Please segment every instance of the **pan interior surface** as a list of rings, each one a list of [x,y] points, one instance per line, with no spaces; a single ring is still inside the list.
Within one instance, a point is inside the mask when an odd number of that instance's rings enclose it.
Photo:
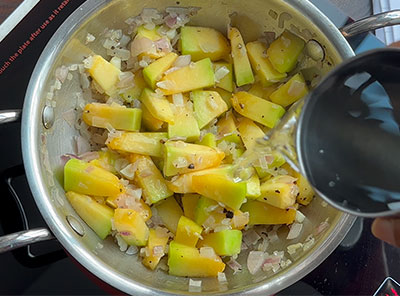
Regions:
[[[144,7],[163,9],[172,6],[192,6],[201,8],[189,24],[213,27],[225,33],[228,23],[238,27],[244,36],[245,42],[257,40],[264,32],[276,32],[277,36],[286,28],[302,36],[307,40],[314,39],[325,47],[326,57],[320,65],[324,74],[344,59],[353,55],[352,50],[336,28],[313,6],[307,1],[276,1],[254,0],[249,1],[233,0],[205,0],[200,2],[195,0],[164,0],[132,1],[128,0],[102,1],[88,0],[68,19],[51,40],[40,58],[31,79],[25,100],[22,137],[24,161],[31,189],[42,214],[53,232],[69,253],[91,272],[106,282],[124,292],[137,295],[172,294],[188,294],[188,278],[171,276],[161,270],[153,272],[143,266],[137,255],[130,256],[120,251],[118,246],[110,237],[103,241],[82,221],[67,201],[64,194],[61,155],[74,152],[75,138],[79,132],[64,119],[66,111],[72,109],[76,106],[78,94],[82,92],[78,72],[72,73],[72,79],[64,82],[59,90],[53,89],[54,96],[49,100],[48,95],[55,83],[55,71],[60,66],[80,63],[88,53],[85,41],[88,33],[98,37],[90,46],[90,50],[106,57],[106,52],[102,45],[102,34],[106,28],[127,30],[127,25],[123,20],[138,15]],[[215,278],[202,279],[202,294],[213,293],[260,295],[273,294],[298,280],[312,270],[335,249],[353,222],[353,218],[328,206],[317,197],[310,205],[301,209],[307,218],[302,235],[295,240],[287,241],[283,232],[282,239],[270,246],[268,252],[286,250],[287,245],[305,241],[317,225],[328,220],[330,227],[318,237],[312,247],[298,256],[290,266],[275,273],[260,272],[252,276],[246,269],[234,275],[232,270],[226,266],[227,285],[221,286]],[[45,107],[54,109],[54,124],[47,130],[42,123],[42,112]],[[83,237],[71,229],[71,220],[77,221],[84,229]],[[237,260],[244,268],[248,253],[243,251]]]

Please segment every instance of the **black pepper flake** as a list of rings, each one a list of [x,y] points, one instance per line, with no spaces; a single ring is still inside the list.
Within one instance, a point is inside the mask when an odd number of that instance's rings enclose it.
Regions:
[[[273,169],[276,171],[279,169],[276,167]]]
[[[244,109],[244,104],[240,103],[239,105],[241,109]]]
[[[262,199],[267,200],[267,198],[265,197]]]
[[[162,144],[165,144],[166,141],[164,139],[160,139],[160,141],[158,141]]]
[[[180,1],[177,1],[176,4],[179,5],[180,5]]]
[[[122,192],[122,189],[120,189],[120,192]]]
[[[289,208],[287,208],[286,211],[289,211]]]
[[[264,114],[263,116],[262,114],[262,118],[265,118]]]
[[[297,184],[297,181],[294,181],[293,184]]]
[[[225,207],[223,210],[223,213],[227,213],[227,209]]]
[[[191,163],[190,165],[189,163],[188,169],[194,169],[195,167],[193,163]]]
[[[114,50],[116,48],[113,46],[111,46],[111,49]]]
[[[297,193],[296,197],[298,197],[300,194],[301,193]]]
[[[233,218],[234,214],[232,211],[227,211],[226,214],[226,218],[230,218],[229,219]]]
[[[275,190],[276,193],[280,193],[280,191],[279,190]]]

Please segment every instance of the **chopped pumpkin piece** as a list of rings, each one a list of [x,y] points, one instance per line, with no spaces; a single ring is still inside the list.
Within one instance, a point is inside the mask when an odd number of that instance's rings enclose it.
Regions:
[[[182,197],[182,203],[184,214],[187,217],[192,220],[196,219],[195,218],[195,210],[197,203],[199,199],[199,195],[195,194],[184,194]]]
[[[85,222],[101,239],[105,239],[111,232],[112,225],[111,220],[114,215],[114,211],[110,208],[104,205],[97,203],[92,197],[74,192],[70,191],[65,194],[68,200],[74,209],[78,214]]]
[[[178,243],[189,246],[190,247],[195,247],[201,235],[203,228],[190,219],[184,216],[181,216],[178,222],[177,228],[176,235],[174,240]]]
[[[278,208],[285,209],[295,204],[297,195],[299,194],[298,186],[295,183],[296,179],[291,177],[292,176],[279,175],[268,180],[261,185],[261,195],[257,200],[267,203]]]
[[[96,166],[77,159],[71,159],[64,165],[64,187],[65,191],[73,191],[77,193],[86,194],[96,196],[112,196],[120,194],[123,190],[118,178],[115,175],[104,169]]]
[[[170,52],[172,53],[169,53],[165,56],[155,61],[143,69],[143,75],[144,79],[151,88],[154,89],[156,88],[156,82],[160,80],[163,73],[170,68],[178,56],[176,53]]]
[[[172,196],[161,202],[155,206],[158,214],[161,219],[166,227],[173,233],[175,234],[177,230],[178,223],[180,218],[183,214],[183,212],[181,208],[173,196]]]
[[[237,86],[241,86],[255,82],[254,81],[254,77],[243,39],[238,29],[234,27],[230,27],[228,30],[228,38],[230,39],[231,47],[231,55],[232,55],[236,84]]]
[[[240,253],[241,249],[242,237],[242,232],[239,230],[229,229],[231,230],[224,230],[217,232],[204,235],[204,239],[199,242],[199,247],[207,246],[213,248],[217,255],[224,256],[232,256]]]
[[[209,58],[213,61],[223,58],[229,54],[229,46],[228,42],[224,36],[219,32],[213,28],[188,26],[181,27],[180,47],[183,55],[191,55],[193,61],[197,61],[205,58]]]
[[[189,144],[182,141],[169,141],[165,143],[164,166],[164,175],[169,176],[202,170],[208,168],[218,166],[224,157],[224,153],[216,149],[201,145],[193,144]]]
[[[200,130],[196,119],[193,111],[193,107],[184,99],[183,106],[175,106],[177,105],[172,106],[173,113],[174,117],[174,122],[169,124],[168,125],[168,132],[169,138],[181,137],[186,139],[186,141],[191,142],[198,140],[200,136]]]
[[[120,70],[116,67],[107,61],[102,57],[98,55],[91,56],[91,65],[88,71],[90,75],[103,90],[107,94],[111,96],[115,94],[117,90],[116,86],[119,81]]]
[[[214,174],[208,174],[206,175],[196,175],[192,177],[192,186],[196,193],[203,195],[216,201],[220,202],[233,209],[239,209],[241,205],[244,201],[246,196],[246,183],[242,182],[236,183],[229,178],[225,176]]]
[[[209,58],[206,58],[167,74],[163,77],[161,81],[156,84],[162,90],[165,95],[169,95],[186,92],[197,89],[210,87],[215,84],[215,80],[213,68],[212,63]]]
[[[142,93],[140,100],[146,107],[150,112],[152,116],[160,120],[170,123],[174,123],[174,117],[169,101],[162,95],[157,94],[149,89],[145,88]]]
[[[216,255],[212,258],[201,255],[198,249],[180,244],[174,241],[171,241],[169,250],[168,257],[169,274],[176,276],[201,277],[216,277],[219,273],[224,271],[225,265],[222,261],[220,257]]]
[[[286,107],[290,105],[305,96],[308,92],[308,88],[303,77],[300,72],[298,73],[291,78],[291,79],[281,86],[269,96],[271,101],[284,107]]]
[[[281,73],[289,72],[295,68],[299,56],[303,50],[305,43],[303,39],[292,33],[286,30],[274,41],[271,44],[267,51],[268,58],[275,69]]]
[[[118,130],[135,131],[139,131],[141,126],[141,120],[142,110],[135,108],[127,108],[123,106],[116,104],[111,105],[98,103],[90,103],[85,106],[82,116],[82,118],[87,125],[96,127],[101,128],[113,128]]]
[[[142,261],[143,264],[148,267],[152,270],[154,270],[158,264],[161,258],[165,255],[166,247],[169,237],[165,228],[160,227],[156,229],[150,229],[147,247],[148,249],[149,255],[144,257]]]
[[[248,53],[249,58],[254,71],[258,76],[260,80],[262,85],[265,87],[269,86],[287,77],[286,73],[281,73],[276,70],[275,69],[270,62],[267,57],[267,48],[263,43],[259,41],[249,42],[246,46]]]
[[[135,181],[140,187],[143,191],[143,195],[148,205],[149,204],[153,204],[158,202],[174,194],[170,191],[161,173],[157,168],[151,158],[147,156],[133,155],[130,160],[136,165]]]
[[[218,87],[224,90],[229,92],[233,92],[234,88],[233,75],[233,71],[232,64],[225,62],[216,62],[212,65],[214,66],[214,71],[216,74],[216,87]],[[219,78],[218,74],[219,75],[225,75],[221,78]]]
[[[149,230],[144,220],[140,214],[134,210],[128,209],[116,208],[114,214],[114,225],[116,229],[123,239],[128,245],[145,246],[147,242],[149,235]]]
[[[236,112],[246,117],[264,125],[270,128],[274,127],[279,120],[283,115],[285,113],[285,109],[278,105],[258,97],[246,92],[241,91],[233,95],[232,100],[232,104]]]
[[[224,112],[228,110],[228,106],[217,92],[213,91],[192,91],[191,94],[191,98],[193,102],[194,106],[194,113],[198,123],[199,128],[201,129],[209,123],[215,118],[222,114]]]
[[[158,157],[162,157],[162,142],[168,139],[167,133],[141,133],[125,132],[112,138],[108,145],[111,149],[123,152],[134,153],[153,156]]]
[[[249,220],[248,225],[255,225],[262,224],[266,225],[285,224],[290,224],[294,222],[296,214],[296,209],[292,208],[287,209],[283,209],[277,208],[265,203],[258,201],[254,200],[250,200],[241,206],[241,211],[249,213]]]

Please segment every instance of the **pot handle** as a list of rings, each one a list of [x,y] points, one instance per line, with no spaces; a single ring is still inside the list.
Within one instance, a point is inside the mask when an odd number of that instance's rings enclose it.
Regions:
[[[54,239],[54,237],[48,229],[44,228],[37,228],[18,232],[6,235],[0,237],[0,254],[22,247],[26,246],[33,243]]]
[[[344,37],[348,38],[358,34],[378,29],[383,27],[396,25],[400,24],[400,10],[393,10],[391,11],[385,12],[361,19],[343,27],[340,30]]]
[[[12,109],[8,110],[4,110],[0,111],[0,124],[19,121],[21,117],[22,111],[19,109]]]
[[[54,237],[48,229],[44,228],[37,228],[35,229],[31,229],[10,234],[2,236],[0,236],[0,254],[9,251],[32,244],[33,243],[54,239]],[[20,120],[22,112],[20,109],[11,109],[9,110],[4,110],[0,111],[0,125],[7,123],[16,122]]]

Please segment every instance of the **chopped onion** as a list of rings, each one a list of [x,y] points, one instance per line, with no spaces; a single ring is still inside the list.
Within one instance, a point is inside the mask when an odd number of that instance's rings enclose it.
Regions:
[[[119,235],[117,234],[115,237],[120,248],[120,251],[125,252],[128,248],[128,246],[124,239]]]
[[[247,261],[247,267],[250,273],[250,274],[254,275],[257,271],[259,271],[264,262],[265,253],[260,251],[251,251],[248,256]]]
[[[289,88],[287,93],[291,96],[297,97],[304,91],[306,86],[305,83],[301,82],[294,80],[296,81],[292,81],[292,83]]]
[[[133,87],[134,85],[134,75],[132,72],[128,71],[126,72],[120,72],[119,78],[120,80],[117,85],[117,88],[123,89]]]
[[[164,75],[166,75],[175,71],[181,68],[179,67],[173,67],[169,68],[166,72],[165,70]]]
[[[233,228],[229,225],[218,225],[220,226],[216,226],[214,229],[214,232],[219,232],[232,229]]]
[[[303,245],[303,251],[307,251],[308,250],[313,246],[315,242],[315,238],[313,237],[311,237],[307,239],[306,240]]]
[[[156,236],[160,238],[169,237],[169,234],[167,229],[163,227],[158,226],[155,228]],[[153,214],[154,216],[154,212],[153,210]]]
[[[271,244],[272,243],[279,241],[279,238],[276,231],[272,230],[274,231],[271,231],[267,232],[268,238]]]
[[[215,80],[218,84],[226,75],[228,75],[230,71],[229,70],[226,66],[221,66],[223,67],[217,68],[219,69],[215,71]]]
[[[126,250],[126,254],[129,255],[134,255],[138,253],[138,249],[137,246],[132,245]]]
[[[173,64],[173,67],[184,67],[189,65],[191,61],[191,55],[180,55],[182,56],[178,56],[178,57]]]
[[[93,58],[94,57],[90,56],[85,59],[83,61],[84,68],[89,69],[92,67],[93,63]]]
[[[75,124],[76,118],[76,111],[73,109],[69,109],[71,110],[65,111],[62,115],[63,119],[67,122],[69,126],[73,128]]]
[[[172,47],[170,42],[169,40],[165,38],[162,38],[154,42],[156,49],[161,52],[168,53],[172,51]]]
[[[65,154],[60,157],[62,164],[63,167],[66,163],[67,162],[71,159],[73,158],[77,159],[81,159],[79,157],[73,154],[65,153],[67,154]]]
[[[164,247],[160,245],[156,245],[158,246],[154,246],[153,249],[153,255],[159,257],[163,256],[164,254]]]
[[[172,81],[164,80],[166,81],[161,81],[156,83],[156,86],[162,89],[169,90],[173,89],[174,87],[175,89],[175,85]]]
[[[132,41],[131,46],[131,54],[134,58],[135,57],[144,52],[149,52],[156,53],[156,49],[155,45],[153,41],[145,37],[141,37],[143,38],[136,38]]]
[[[90,145],[88,141],[89,140],[87,140],[81,136],[76,136],[72,139],[74,139],[75,145],[75,151],[77,155],[80,155],[84,153],[89,151],[90,149]]]
[[[173,102],[175,106],[184,106],[184,102],[182,93],[177,93],[179,94],[173,94],[172,97]]]
[[[236,260],[235,260],[231,258],[227,263],[228,266],[234,271],[233,274],[237,274],[236,273],[241,271],[242,269],[241,263],[240,265]]]
[[[219,283],[223,283],[227,282],[226,276],[225,273],[221,272],[218,272],[218,281]]]
[[[174,47],[177,43],[181,35],[182,34],[176,34],[175,36],[171,41],[171,45]]]
[[[189,280],[189,292],[201,292],[201,288],[202,282],[201,280],[197,281],[190,279]]]
[[[88,151],[90,152],[87,152],[81,155],[79,155],[79,158],[84,161],[89,162],[95,159],[98,159],[100,157],[98,152],[94,151],[94,152],[92,151]]]
[[[293,239],[297,238],[300,234],[303,227],[303,224],[297,223],[293,223],[290,228],[290,230],[288,234],[286,239]]]
[[[200,252],[200,256],[202,257],[214,259],[216,258],[216,254],[213,248],[211,247],[201,247],[199,251]]]
[[[234,217],[232,219],[232,223],[234,228],[248,224],[249,220],[249,213],[247,212],[245,212],[240,215],[234,215]]]
[[[90,81],[88,77],[88,74],[86,73],[81,73],[80,76],[80,84],[82,89],[89,89],[90,85]]]
[[[62,66],[57,68],[55,71],[55,77],[62,83],[64,83],[67,77],[69,70],[66,66],[62,65]]]
[[[113,56],[110,61],[110,63],[120,70],[121,70],[121,59],[119,57]]]
[[[306,217],[303,213],[298,210],[296,212],[295,221],[299,223],[303,223],[303,221],[304,221]]]
[[[116,48],[119,44],[117,41],[109,39],[105,39],[102,46],[106,49],[109,50]]]
[[[129,164],[119,171],[123,177],[124,175],[124,177],[129,180],[133,180],[134,178],[137,167],[137,164],[135,167],[135,165],[131,163]]]
[[[122,35],[122,36],[119,42],[119,45],[124,48],[125,47],[127,46],[130,41],[131,40],[129,36],[125,35]]]
[[[318,61],[323,61],[325,57],[325,51],[323,47],[319,42],[314,39],[312,39],[308,41],[306,45],[306,51],[309,57],[310,56],[313,60]]]
[[[255,229],[250,229],[244,233],[243,236],[243,241],[249,246],[255,245],[261,237],[253,230]]]
[[[123,61],[125,61],[129,60],[131,53],[129,50],[118,47],[115,48],[107,50],[107,54],[111,56],[114,56],[119,58]]]
[[[187,160],[185,160],[187,159],[183,157],[179,157],[172,162],[172,163],[174,167],[179,168],[183,168],[188,166],[189,164]]]
[[[132,107],[135,108],[141,108],[141,101],[137,99],[133,99],[131,105],[132,103]]]

